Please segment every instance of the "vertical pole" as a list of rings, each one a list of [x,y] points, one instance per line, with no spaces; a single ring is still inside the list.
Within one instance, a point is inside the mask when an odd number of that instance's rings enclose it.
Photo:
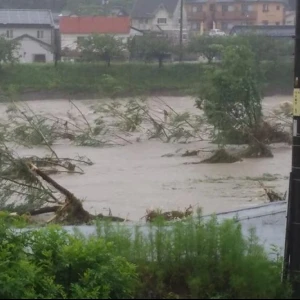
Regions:
[[[287,275],[292,284],[293,284],[294,296],[299,299],[300,297],[300,217],[300,1],[297,1],[296,12],[295,48],[294,59],[294,83],[293,116],[293,133],[292,156],[292,170],[290,174],[289,197],[288,202],[287,225],[286,237],[285,254],[285,270],[284,275]]]
[[[180,54],[179,61],[182,62],[183,60],[183,8],[184,2],[183,0],[179,0],[181,1],[180,4]]]

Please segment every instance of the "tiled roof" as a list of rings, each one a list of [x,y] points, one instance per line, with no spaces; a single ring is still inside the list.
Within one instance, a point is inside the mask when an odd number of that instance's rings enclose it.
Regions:
[[[287,0],[245,0],[244,3],[250,3],[259,2],[263,3],[272,2],[282,3],[287,5],[290,2]],[[186,0],[186,3],[208,3],[208,0]],[[231,3],[238,2],[237,0],[215,0],[216,3]]]
[[[10,10],[0,9],[0,24],[8,25],[6,24],[18,25],[22,24],[29,25],[49,25],[53,26],[53,19],[52,14],[50,10],[20,10],[14,9]]]
[[[70,17],[64,16],[60,18],[60,30],[62,34],[90,34],[94,33],[105,34],[128,34],[130,31],[130,26],[131,22],[129,17],[109,17],[97,16],[89,17],[91,16],[75,17]]]
[[[136,19],[143,18],[149,18],[153,17],[153,15],[159,7],[161,5],[169,12],[167,13],[173,14],[178,4],[179,0],[136,0],[131,14],[132,18]]]

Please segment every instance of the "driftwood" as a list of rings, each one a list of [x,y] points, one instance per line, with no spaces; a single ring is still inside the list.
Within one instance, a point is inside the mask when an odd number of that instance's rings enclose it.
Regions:
[[[224,149],[219,149],[209,158],[201,161],[200,163],[233,163],[239,161],[241,161],[241,158],[234,156],[230,154]]]
[[[156,220],[157,218],[161,218],[166,221],[169,221],[177,219],[181,219],[185,218],[193,214],[192,206],[190,206],[184,211],[176,211],[162,212],[154,210],[147,210],[147,212],[146,216],[142,217],[146,219],[146,222],[152,222]]]
[[[182,157],[197,156],[200,151],[201,150],[193,150],[191,151],[187,150],[183,155],[182,153]]]
[[[121,218],[112,216],[105,216],[101,214],[96,216],[91,214],[84,209],[82,203],[75,195],[65,188],[59,184],[48,175],[33,164],[29,164],[29,167],[33,174],[40,177],[58,191],[65,196],[65,203],[61,206],[44,207],[40,209],[29,212],[32,216],[45,213],[54,212],[55,214],[48,222],[48,223],[56,221],[56,222],[70,224],[86,224],[96,219],[100,219],[114,221],[123,222],[126,220]]]
[[[270,202],[284,201],[285,199],[285,195],[282,195],[276,192],[272,189],[268,188],[261,182],[259,182],[262,188],[264,189],[265,193],[267,196]]]

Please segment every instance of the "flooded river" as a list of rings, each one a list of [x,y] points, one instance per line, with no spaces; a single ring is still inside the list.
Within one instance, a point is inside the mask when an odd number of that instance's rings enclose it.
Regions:
[[[162,156],[166,154],[198,149],[208,145],[203,142],[194,142],[189,144],[169,143],[164,143],[158,140],[143,140],[120,146],[105,148],[79,147],[59,143],[53,147],[60,157],[74,157],[78,155],[85,155],[93,161],[94,165],[84,167],[85,175],[74,174],[70,175],[54,175],[55,180],[72,192],[78,197],[84,200],[84,207],[92,213],[102,213],[107,214],[109,209],[116,216],[126,217],[131,220],[137,220],[144,216],[147,209],[160,208],[164,210],[182,210],[190,205],[203,208],[204,214],[216,213],[261,204],[267,202],[266,196],[258,180],[262,180],[267,187],[275,188],[279,192],[283,193],[287,190],[289,173],[291,166],[291,147],[286,145],[276,145],[272,150],[275,158],[257,159],[246,159],[241,162],[230,164],[184,164],[188,162],[200,161],[201,157]],[[27,101],[33,111],[50,113],[58,117],[65,118],[69,109],[75,110],[67,100]],[[162,97],[164,101],[178,112],[189,111],[195,113],[200,112],[194,106],[194,99],[187,97]],[[290,101],[292,97],[273,97],[264,99],[264,106],[266,110],[271,109],[284,101]],[[91,105],[100,102],[95,100],[74,101],[87,117],[91,116]],[[26,149],[21,147],[15,150],[21,155],[29,155],[46,153],[46,149],[42,148]],[[148,104],[153,107],[157,107],[157,102],[152,99],[148,99]],[[4,113],[7,105],[1,104],[0,113]]]

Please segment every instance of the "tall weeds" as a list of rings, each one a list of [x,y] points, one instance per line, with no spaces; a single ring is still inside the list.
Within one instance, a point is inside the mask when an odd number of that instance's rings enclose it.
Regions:
[[[244,237],[239,224],[233,220],[228,220],[218,223],[216,217],[204,222],[201,218],[169,223],[165,223],[159,220],[147,227],[136,226],[128,227],[121,224],[101,223],[97,224],[97,234],[86,237],[77,230],[72,235],[59,227],[48,227],[32,231],[18,232],[11,226],[15,226],[14,217],[2,214],[0,225],[0,256],[1,260],[0,279],[0,298],[10,299],[19,298],[42,299],[49,298],[54,299],[172,299],[273,299],[290,298],[290,286],[281,283],[281,258],[271,260],[260,244],[254,232],[250,231],[248,237]]]
[[[259,243],[254,231],[250,232],[248,237],[244,237],[240,225],[232,220],[228,220],[218,224],[217,219],[213,218],[207,222],[202,221],[200,217],[196,220],[189,219],[185,222],[176,222],[169,224],[158,221],[146,228],[137,226],[132,232],[120,225],[113,226],[109,224],[99,223],[98,228],[98,236],[113,244],[114,253],[125,257],[131,262],[136,264],[140,282],[138,297],[145,298],[172,298],[177,297],[181,298],[204,299],[215,297],[238,299],[266,299],[287,298],[289,294],[289,289],[280,283],[282,262],[279,258],[275,261],[271,261],[263,248]]]

